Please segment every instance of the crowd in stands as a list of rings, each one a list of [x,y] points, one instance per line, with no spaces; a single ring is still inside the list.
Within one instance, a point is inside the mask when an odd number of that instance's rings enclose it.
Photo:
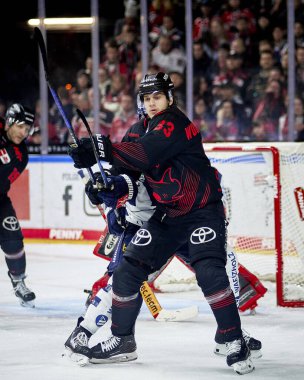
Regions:
[[[221,141],[289,141],[287,110],[288,105],[287,88],[288,64],[287,17],[286,1],[280,0],[269,1],[257,0],[248,1],[242,0],[193,0],[193,47],[194,101],[193,108],[195,125],[200,129],[203,141],[208,142]],[[136,111],[136,91],[143,74],[141,70],[141,49],[139,15],[140,2],[135,0],[125,0],[125,9],[124,18],[117,20],[113,28],[113,35],[105,41],[101,49],[99,76],[100,105],[99,130],[93,130],[110,136],[112,141],[120,141],[126,130],[138,119]],[[186,99],[186,68],[185,35],[184,14],[184,1],[166,0],[149,0],[148,5],[149,73],[160,71],[168,72],[173,80],[179,107],[185,111]],[[77,107],[84,113],[93,129],[93,116],[92,58],[88,56],[83,66],[79,70],[72,88],[59,87],[58,92],[65,110],[80,138],[86,133],[75,111]],[[295,40],[296,90],[294,123],[295,127],[294,141],[304,141],[304,1],[295,0],[295,19],[294,30]],[[68,142],[69,136],[56,107],[51,106],[49,118],[49,143],[63,144]],[[36,105],[37,135],[39,135],[39,100]],[[39,137],[33,135],[32,142],[39,143]]]

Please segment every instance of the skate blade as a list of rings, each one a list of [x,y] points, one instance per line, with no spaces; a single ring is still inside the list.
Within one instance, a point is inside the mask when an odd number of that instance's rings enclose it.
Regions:
[[[219,356],[226,356],[227,351],[226,350],[226,346],[221,344],[217,344],[215,348],[214,349],[214,354],[215,354]],[[261,350],[252,350],[250,351],[251,355],[251,359],[258,359],[262,357],[262,354]]]
[[[233,364],[232,366],[235,372],[239,374],[240,375],[247,374],[253,371],[255,368],[251,360],[248,358],[247,360],[238,362]]]
[[[29,308],[35,308],[35,304],[34,301],[24,301],[20,299],[19,300],[20,304],[22,307]]]
[[[95,358],[91,358],[89,361],[94,364],[99,364],[116,363],[132,361],[136,360],[138,357],[136,352],[132,352],[134,353],[123,354],[115,356],[111,358],[101,359]]]
[[[65,350],[65,351],[62,355],[62,357],[66,357],[73,362],[80,366],[86,366],[89,362],[89,358],[84,355],[76,353],[73,352],[73,351],[66,347]]]

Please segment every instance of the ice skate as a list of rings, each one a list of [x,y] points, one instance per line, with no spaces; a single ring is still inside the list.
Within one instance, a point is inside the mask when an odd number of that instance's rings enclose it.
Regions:
[[[25,284],[24,279],[26,278],[25,274],[17,275],[13,275],[9,272],[8,271],[8,276],[10,277],[16,297],[18,298],[21,305],[21,306],[26,307],[34,308],[35,306],[34,301],[36,297],[34,292],[31,291]]]
[[[241,375],[246,374],[252,372],[255,368],[251,360],[250,350],[249,349],[244,338],[242,337],[231,342],[226,342],[226,346],[227,356],[226,360],[228,366],[232,366],[235,372]]]
[[[89,340],[92,334],[87,330],[80,326],[80,322],[84,319],[83,318],[79,318],[77,326],[74,330],[65,343],[65,352],[62,356],[67,356],[70,360],[76,363],[81,366],[85,366],[89,361],[90,355],[91,357],[90,349],[88,345]]]
[[[98,344],[91,349],[91,354],[92,356],[90,360],[91,363],[102,363],[125,362],[135,360],[137,359],[136,347],[136,343],[133,335],[132,335],[118,337],[116,336],[112,336],[108,339]]]
[[[258,340],[250,336],[250,335],[246,330],[242,329],[242,333],[244,338],[251,353],[251,358],[253,359],[257,359],[262,357],[262,353],[261,351],[262,345],[261,341]],[[214,351],[215,354],[220,355],[226,356],[227,351],[226,349],[226,345],[223,343],[218,343],[217,341]]]

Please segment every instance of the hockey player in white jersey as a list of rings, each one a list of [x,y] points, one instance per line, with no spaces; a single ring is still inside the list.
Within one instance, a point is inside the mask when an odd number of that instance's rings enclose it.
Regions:
[[[147,220],[152,216],[155,207],[153,205],[142,176],[136,183],[129,178],[128,183],[128,194],[133,194],[132,198],[125,203],[125,208],[120,207],[121,214],[126,211],[125,218],[126,216],[127,226],[125,230],[121,227],[121,221],[117,221],[117,214],[114,213],[114,209],[118,204],[122,204],[118,199],[126,198],[119,183],[126,180],[126,175],[123,178],[112,180],[116,182],[116,199],[111,193],[111,199],[106,199],[103,192],[103,199],[89,181],[86,187],[86,192],[93,204],[100,204],[102,200],[111,208],[107,209],[108,228],[111,235],[119,235],[124,231],[124,244],[128,244],[136,232],[142,225]],[[113,266],[110,262],[110,274],[108,271],[98,282],[99,289],[97,293],[92,295],[90,303],[83,317],[79,317],[78,322],[76,327],[65,343],[66,355],[73,361],[80,365],[86,365],[89,361],[93,363],[96,361],[91,356],[91,351],[89,345],[90,338],[111,319],[112,294],[111,275],[113,270],[118,263]],[[240,287],[238,277],[238,266],[237,257],[229,246],[227,253],[227,271],[231,287],[238,302]],[[261,342],[253,338],[243,329],[243,335],[251,351],[251,357],[256,358],[261,357]],[[226,348],[225,344],[222,340],[221,335],[217,332],[215,337],[216,345],[213,353],[220,355],[226,355]],[[112,253],[117,247],[118,239],[115,239],[115,243],[112,248]],[[181,251],[183,260],[187,255],[187,251]]]

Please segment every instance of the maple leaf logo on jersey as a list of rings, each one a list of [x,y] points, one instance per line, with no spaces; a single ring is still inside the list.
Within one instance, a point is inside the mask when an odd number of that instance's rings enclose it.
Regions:
[[[155,181],[148,177],[149,183],[153,190],[153,195],[156,200],[161,203],[167,203],[179,200],[183,194],[180,194],[181,186],[180,181],[172,177],[172,173],[171,172],[172,168],[168,168],[164,173],[160,181]]]

